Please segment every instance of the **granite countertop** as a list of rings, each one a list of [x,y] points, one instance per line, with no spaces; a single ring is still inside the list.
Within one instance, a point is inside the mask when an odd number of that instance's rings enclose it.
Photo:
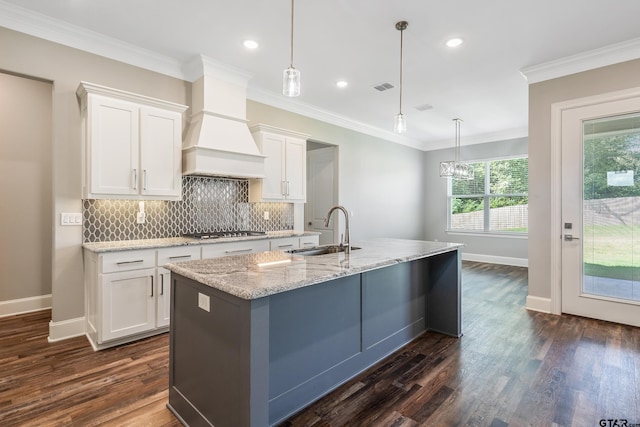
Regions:
[[[261,236],[228,237],[216,239],[201,240],[187,237],[180,237],[149,239],[103,242],[85,243],[81,246],[87,250],[98,253],[142,249],[149,249],[180,246],[191,245],[201,245],[225,243],[239,241],[272,239],[279,238],[319,235],[321,233],[304,231],[285,230],[281,231],[271,231]]]
[[[164,267],[176,273],[211,287],[243,299],[251,300],[323,282],[340,277],[358,274],[365,271],[457,250],[463,244],[438,242],[394,239],[376,239],[359,242],[353,245],[362,249],[352,250],[350,254],[340,253],[312,256],[304,256],[275,251],[166,264]]]

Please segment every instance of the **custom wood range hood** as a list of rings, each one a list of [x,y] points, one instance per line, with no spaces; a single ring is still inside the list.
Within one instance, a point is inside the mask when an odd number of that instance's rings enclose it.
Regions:
[[[183,145],[183,175],[199,175],[241,178],[265,178],[264,156],[260,153],[247,125],[246,114],[246,92],[249,75],[241,71],[218,63],[201,55],[191,66],[200,68],[196,71],[202,76],[192,83],[192,111],[190,123]]]

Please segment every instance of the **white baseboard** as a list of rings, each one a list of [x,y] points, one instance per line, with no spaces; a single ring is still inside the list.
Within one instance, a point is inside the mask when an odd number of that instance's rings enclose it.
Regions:
[[[551,298],[545,298],[533,296],[527,296],[526,301],[526,309],[546,313],[551,313]]]
[[[86,331],[86,325],[84,316],[79,318],[71,319],[58,322],[50,321],[49,326],[49,333],[48,342],[54,342],[79,336],[85,335]]]
[[[52,294],[33,297],[4,301],[0,301],[0,317],[4,317],[32,312],[51,308]]]
[[[508,257],[477,254],[466,253],[462,252],[462,259],[468,261],[481,262],[486,263],[506,265],[516,266],[523,267],[528,267],[528,259]]]

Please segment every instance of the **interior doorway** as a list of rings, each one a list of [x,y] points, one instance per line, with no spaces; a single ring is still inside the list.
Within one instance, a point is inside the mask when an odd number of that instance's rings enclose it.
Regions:
[[[324,220],[330,208],[338,203],[338,146],[312,141],[308,141],[307,146],[307,202],[304,209],[305,225],[305,230],[320,233],[319,240],[320,244],[330,244],[339,241],[339,235],[340,223],[339,216],[334,216],[328,227],[324,227]]]
[[[2,274],[0,281],[0,316],[16,314],[51,307],[52,260],[52,118],[53,84],[47,81],[0,72],[0,168],[3,178],[0,182],[0,219],[0,270]]]

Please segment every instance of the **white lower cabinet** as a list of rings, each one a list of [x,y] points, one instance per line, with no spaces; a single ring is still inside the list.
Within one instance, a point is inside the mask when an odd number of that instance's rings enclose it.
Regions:
[[[170,271],[161,267],[167,263],[200,258],[201,246],[182,246],[152,250],[137,250],[112,252],[100,254],[85,250],[85,306],[87,335],[95,351],[167,331],[170,317]]]
[[[100,295],[102,303],[101,312],[101,327],[98,335],[101,342],[128,336],[152,330],[156,328],[155,304],[156,306],[154,283],[156,268],[136,270],[101,275]]]
[[[158,249],[130,250],[101,253],[84,250],[85,301],[86,334],[93,348],[99,350],[167,331],[169,327],[171,294],[171,272],[162,267],[168,263],[245,254],[275,250],[288,250],[318,244],[318,236],[305,236],[281,238],[171,247]]]
[[[157,274],[156,297],[156,327],[160,328],[169,326],[170,320],[171,272],[163,267],[167,263],[181,262],[192,260],[197,260],[201,258],[201,246],[183,246],[179,247],[174,247],[159,249],[157,251]]]
[[[156,326],[160,327],[169,326],[170,320],[170,307],[171,285],[171,272],[164,268],[159,267],[157,270],[158,283],[159,287],[158,294],[156,301],[156,311],[157,315],[156,320]]]

